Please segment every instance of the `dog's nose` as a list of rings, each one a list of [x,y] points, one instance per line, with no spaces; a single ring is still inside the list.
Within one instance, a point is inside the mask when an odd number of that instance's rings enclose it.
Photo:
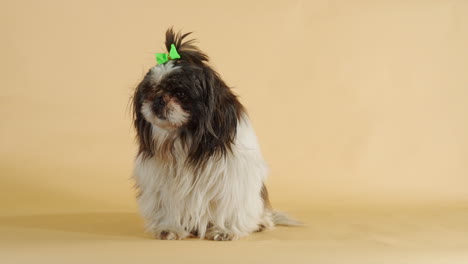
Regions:
[[[156,105],[154,106],[164,106],[166,104],[162,96],[161,97],[157,97],[155,100],[154,104]]]

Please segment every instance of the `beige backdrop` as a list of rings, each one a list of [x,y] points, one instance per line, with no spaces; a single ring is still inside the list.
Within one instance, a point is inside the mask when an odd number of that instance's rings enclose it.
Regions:
[[[209,54],[214,66],[240,97],[250,114],[271,172],[268,184],[275,206],[294,214],[307,223],[324,216],[319,213],[308,215],[320,208],[365,204],[388,204],[455,206],[456,219],[468,219],[465,208],[468,192],[468,1],[443,0],[409,1],[242,1],[43,1],[1,1],[0,6],[0,118],[0,202],[5,244],[23,247],[31,240],[73,241],[83,233],[103,232],[107,235],[138,234],[142,232],[136,209],[130,176],[135,152],[134,132],[131,126],[129,99],[136,84],[155,63],[154,53],[163,51],[164,32],[170,26],[187,31],[194,31],[200,48]],[[316,237],[320,229],[305,229],[280,229],[267,233],[265,240],[281,235],[280,239]],[[468,227],[457,220],[458,228],[452,233],[467,233]],[[296,241],[296,246],[280,245],[289,248],[314,248]],[[358,238],[361,230],[347,226]],[[123,222],[127,231],[117,232]],[[468,245],[467,241],[461,239],[457,245]],[[419,215],[412,222],[419,226]],[[444,236],[442,231],[429,237]],[[429,220],[428,227],[437,225]],[[340,246],[349,248],[344,241]]]

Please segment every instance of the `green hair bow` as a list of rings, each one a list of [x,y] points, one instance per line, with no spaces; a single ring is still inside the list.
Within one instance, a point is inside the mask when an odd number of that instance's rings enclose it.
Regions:
[[[171,44],[171,48],[170,49],[169,54],[163,53],[157,53],[155,54],[156,60],[158,64],[163,64],[169,61],[170,60],[177,59],[181,58],[181,57],[177,51],[177,50],[174,44]]]

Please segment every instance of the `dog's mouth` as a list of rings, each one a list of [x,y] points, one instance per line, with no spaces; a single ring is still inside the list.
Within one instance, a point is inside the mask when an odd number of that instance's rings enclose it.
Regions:
[[[162,120],[167,120],[167,113],[166,115],[165,110],[160,110],[162,111],[154,111],[155,116],[159,119]]]

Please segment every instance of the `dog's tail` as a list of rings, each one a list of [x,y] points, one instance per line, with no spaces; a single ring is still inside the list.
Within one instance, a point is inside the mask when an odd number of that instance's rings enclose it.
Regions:
[[[272,220],[275,225],[288,226],[301,226],[305,224],[292,218],[286,214],[282,212],[276,211],[272,211]]]

